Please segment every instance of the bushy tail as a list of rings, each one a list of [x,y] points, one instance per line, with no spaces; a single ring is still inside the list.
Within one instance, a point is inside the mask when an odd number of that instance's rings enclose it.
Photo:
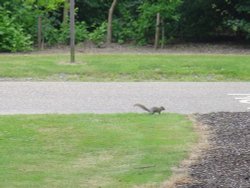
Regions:
[[[143,105],[141,104],[136,104],[133,106],[137,106],[144,110],[148,112],[150,112],[150,110]]]

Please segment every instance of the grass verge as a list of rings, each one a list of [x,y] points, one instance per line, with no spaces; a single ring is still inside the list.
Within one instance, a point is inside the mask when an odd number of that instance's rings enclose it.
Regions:
[[[143,54],[139,55],[131,54],[110,54],[102,55],[93,54],[85,55],[77,54],[77,62],[87,62],[85,63],[77,63],[73,65],[68,63],[69,56],[60,54],[52,54],[50,55],[0,55],[0,78],[21,79],[57,81],[63,81],[67,80],[76,81],[250,81],[250,55],[155,55]]]
[[[129,187],[137,185],[151,184],[158,185],[168,179],[172,173],[171,168],[176,165],[187,156],[190,146],[197,141],[197,136],[193,129],[192,122],[185,116],[174,114],[163,114],[159,116],[152,116],[144,114],[127,114],[99,115],[83,114],[81,115],[28,115],[0,116],[0,187],[93,187]]]

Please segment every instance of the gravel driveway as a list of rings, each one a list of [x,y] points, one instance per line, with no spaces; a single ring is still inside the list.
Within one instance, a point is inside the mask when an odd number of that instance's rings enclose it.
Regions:
[[[211,130],[214,134],[210,141],[214,146],[206,152],[204,156],[200,159],[198,163],[190,167],[189,172],[192,178],[198,182],[191,185],[178,186],[178,188],[250,188],[250,112],[240,113],[236,113],[222,112],[220,113],[214,113],[199,115],[197,115],[197,120],[204,124],[208,125]]]

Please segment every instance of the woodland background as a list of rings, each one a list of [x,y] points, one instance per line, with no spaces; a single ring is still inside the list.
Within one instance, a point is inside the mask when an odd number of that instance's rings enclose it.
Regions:
[[[160,12],[159,38],[159,42],[163,48],[165,44],[183,42],[221,42],[230,41],[240,43],[249,43],[250,39],[250,0],[118,0],[113,12],[112,29],[112,42],[121,44],[146,45],[154,44],[156,28],[156,15]],[[42,42],[42,47],[49,47],[69,44],[69,0],[0,0],[0,52],[6,52],[27,51],[37,48],[38,44],[38,36]],[[90,41],[100,47],[104,45],[106,41],[108,13],[113,0],[76,0],[75,14],[76,16],[76,43]],[[41,23],[41,36],[38,35],[39,19]]]

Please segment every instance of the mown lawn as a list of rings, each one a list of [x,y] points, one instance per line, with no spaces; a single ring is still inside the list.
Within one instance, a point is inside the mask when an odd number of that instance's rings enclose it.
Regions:
[[[250,55],[157,55],[143,54],[139,55],[131,54],[85,54],[87,55],[77,54],[76,58],[78,63],[73,65],[68,63],[69,55],[62,54],[40,55],[36,55],[0,55],[0,78],[12,78],[21,80],[24,79],[34,80],[59,81],[71,80],[72,81],[250,81]]]
[[[190,146],[196,142],[197,136],[193,129],[192,124],[185,116],[174,114],[165,114],[152,116],[145,114],[124,114],[102,115],[81,114],[79,115],[26,115],[0,116],[0,187],[19,187],[23,188],[32,187],[61,187],[130,187],[134,185],[153,184],[159,184],[167,179],[171,174],[171,167],[177,165],[180,161],[186,157]]]

